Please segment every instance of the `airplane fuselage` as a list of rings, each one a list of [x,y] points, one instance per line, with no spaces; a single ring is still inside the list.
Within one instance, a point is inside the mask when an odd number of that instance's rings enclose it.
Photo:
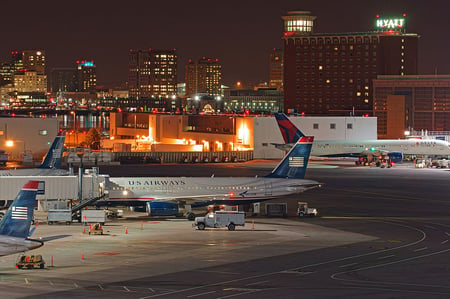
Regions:
[[[8,255],[23,252],[41,247],[43,244],[43,242],[36,240],[19,238],[15,237],[7,236],[0,236],[0,256]]]
[[[143,178],[143,177],[113,177],[109,179],[113,186],[109,190],[109,201],[166,201],[183,200],[196,202],[203,201],[212,201],[225,204],[236,203],[242,204],[262,201],[299,193],[318,186],[318,182],[310,180],[298,179],[273,178],[257,177],[241,177],[237,178],[229,177],[162,177]]]
[[[401,140],[318,140],[313,143],[311,152],[311,156],[322,157],[355,157],[370,154],[373,147],[375,156],[379,151],[394,152],[400,152],[407,155],[428,155],[445,156],[450,155],[450,146],[447,142],[439,140],[430,140],[405,139]],[[288,150],[293,144],[285,144],[277,146],[279,149]]]

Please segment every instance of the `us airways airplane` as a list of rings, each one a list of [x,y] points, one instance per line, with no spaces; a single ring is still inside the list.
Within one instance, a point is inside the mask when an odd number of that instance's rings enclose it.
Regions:
[[[391,163],[397,163],[402,162],[404,155],[414,155],[445,156],[450,155],[450,143],[440,140],[427,140],[409,139],[389,140],[323,140],[315,141],[312,147],[311,156],[320,157],[351,157],[358,158],[357,163],[369,163],[380,156]],[[274,113],[285,143],[286,144],[273,144],[278,148],[286,151],[290,149],[295,142],[305,135],[282,113]]]
[[[318,182],[304,179],[312,144],[314,138],[304,136],[298,141],[270,174],[264,177],[139,177],[111,177],[108,188],[109,196],[107,204],[112,205],[146,205],[150,214],[167,213],[161,216],[177,215],[178,211],[178,205],[182,204],[197,207],[215,204],[233,205],[259,202],[299,193],[322,185]],[[95,204],[102,206],[102,200]],[[168,214],[171,210],[175,214]],[[189,219],[193,215],[187,215]]]
[[[2,256],[30,250],[38,248],[42,246],[43,242],[38,240],[34,240],[30,238],[31,233],[30,228],[33,217],[39,183],[38,181],[28,181],[22,188],[3,218],[0,222],[0,256]]]
[[[37,168],[19,169],[4,170],[0,170],[0,176],[32,176],[63,175],[67,175],[69,172],[65,170],[61,169],[62,163],[62,157],[64,150],[65,134],[61,131],[55,138],[47,153],[42,162]]]

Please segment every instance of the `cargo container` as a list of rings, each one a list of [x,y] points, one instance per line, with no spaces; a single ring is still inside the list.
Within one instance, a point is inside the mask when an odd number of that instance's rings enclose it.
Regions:
[[[106,214],[105,210],[102,209],[98,210],[92,209],[88,209],[86,210],[82,210],[81,213],[81,219],[82,223],[87,223],[87,224],[91,223],[91,224],[95,223],[99,223],[104,226],[106,219]]]

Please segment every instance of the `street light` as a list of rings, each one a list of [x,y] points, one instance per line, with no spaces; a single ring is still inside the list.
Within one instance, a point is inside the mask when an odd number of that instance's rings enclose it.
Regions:
[[[20,140],[17,139],[13,140],[8,140],[5,142],[5,146],[9,148],[14,148],[16,151],[14,151],[14,157],[16,153],[17,152],[15,145],[18,142],[23,142],[23,152],[22,161],[24,161],[25,160],[26,146],[25,140]]]

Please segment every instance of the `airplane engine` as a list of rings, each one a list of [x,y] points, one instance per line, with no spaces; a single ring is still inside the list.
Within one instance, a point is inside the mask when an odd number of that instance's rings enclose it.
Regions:
[[[147,207],[147,212],[149,216],[177,216],[179,215],[179,211],[178,204],[174,203],[162,202],[147,202],[146,209]]]
[[[391,161],[392,162],[397,163],[401,163],[403,159],[403,153],[401,152],[392,152],[388,153],[388,156]]]

